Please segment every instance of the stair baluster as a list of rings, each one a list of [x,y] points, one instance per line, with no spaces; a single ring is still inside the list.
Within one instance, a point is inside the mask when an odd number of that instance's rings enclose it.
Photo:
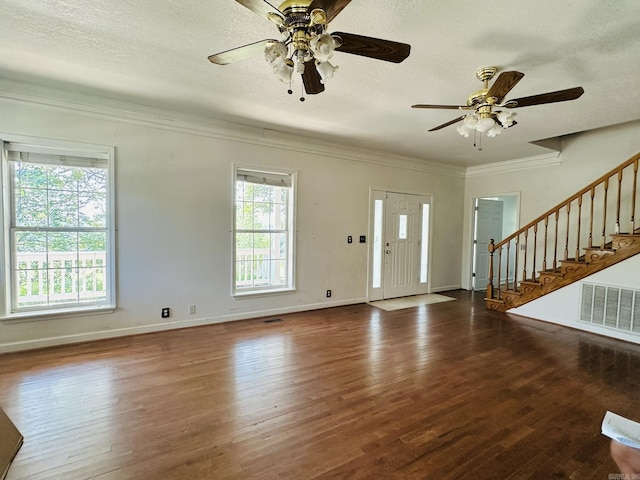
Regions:
[[[606,231],[607,209],[608,199],[609,177],[604,182],[604,197],[603,216],[603,220],[601,240],[601,248],[604,249],[606,241]]]
[[[634,163],[634,169],[633,186],[632,190],[633,190],[632,196],[633,200],[637,198],[637,186],[638,170],[639,162],[637,158]],[[635,232],[635,216],[636,202],[634,201],[632,205],[631,222],[631,228],[630,232]]]
[[[578,260],[580,256],[580,246],[581,230],[582,210],[583,196],[581,195],[578,199],[578,208],[577,229],[576,242],[575,259]]]

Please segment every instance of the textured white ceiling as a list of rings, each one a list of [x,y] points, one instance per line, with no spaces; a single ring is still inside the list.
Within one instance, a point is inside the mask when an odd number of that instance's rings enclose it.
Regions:
[[[227,66],[211,65],[206,56],[265,38],[280,38],[276,26],[233,0],[3,0],[0,4],[0,77],[99,95],[104,98],[121,100],[278,131],[292,132],[342,144],[370,148],[383,153],[457,165],[471,166],[544,154],[548,151],[530,142],[640,119],[640,4],[639,0],[486,0],[417,1],[353,0],[330,24],[329,31],[343,31],[411,44],[411,55],[403,63],[395,64],[337,52],[332,61],[340,68],[326,86],[326,91],[298,102],[302,85],[296,79],[294,96],[272,74],[261,55]],[[482,86],[475,76],[477,68],[494,65],[501,70],[518,70],[526,74],[506,99],[580,86],[586,91],[577,101],[517,109],[519,124],[493,139],[483,139],[483,151],[474,148],[472,139],[459,137],[453,126],[428,134],[426,130],[461,115],[456,110],[421,110],[409,108],[414,103],[464,104],[468,95]]]

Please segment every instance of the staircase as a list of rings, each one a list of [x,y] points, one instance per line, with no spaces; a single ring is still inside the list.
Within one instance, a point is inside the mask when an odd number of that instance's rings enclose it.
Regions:
[[[509,236],[497,243],[492,239],[489,246],[490,259],[488,284],[485,301],[488,308],[503,312],[526,303],[640,253],[640,231],[635,222],[636,205],[640,202],[638,179],[639,153]]]

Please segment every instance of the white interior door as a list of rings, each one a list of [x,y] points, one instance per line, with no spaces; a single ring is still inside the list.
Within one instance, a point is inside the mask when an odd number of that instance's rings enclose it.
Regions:
[[[383,299],[414,295],[421,293],[420,270],[421,241],[422,227],[422,196],[394,193],[386,193],[384,220],[384,250]]]
[[[476,207],[476,217],[474,265],[474,290],[485,290],[488,284],[489,262],[490,257],[488,247],[491,239],[498,241],[502,239],[502,231],[504,206],[503,202],[498,200],[478,199]],[[494,265],[494,273],[496,271],[497,265]]]

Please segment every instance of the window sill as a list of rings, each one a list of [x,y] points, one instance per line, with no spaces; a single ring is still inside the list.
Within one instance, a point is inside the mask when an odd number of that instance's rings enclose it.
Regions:
[[[33,311],[18,312],[8,314],[0,319],[0,323],[8,324],[21,323],[33,321],[50,320],[73,317],[113,313],[115,310],[115,306],[103,306],[97,307],[96,306],[79,308]]]
[[[246,292],[235,292],[232,296],[236,299],[240,299],[260,297],[270,296],[284,294],[288,294],[295,293],[295,288],[284,288],[280,289],[262,290],[257,290]]]

